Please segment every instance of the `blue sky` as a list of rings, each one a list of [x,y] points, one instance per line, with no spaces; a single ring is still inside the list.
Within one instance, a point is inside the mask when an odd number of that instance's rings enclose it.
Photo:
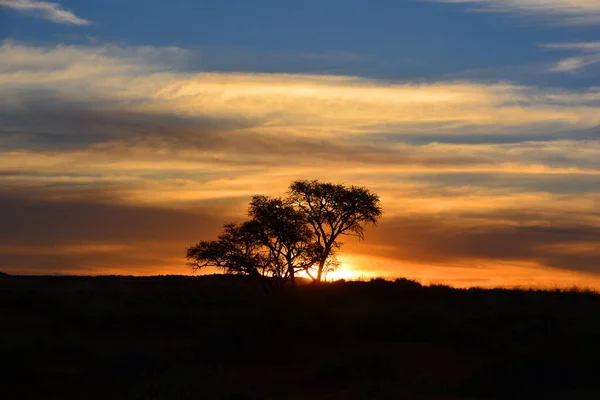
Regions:
[[[133,274],[188,273],[182,250],[197,240],[215,238],[224,222],[241,219],[252,194],[281,195],[292,179],[316,179],[367,186],[381,195],[385,216],[362,244],[348,238],[343,251],[341,276],[375,275],[402,276],[465,286],[556,285],[584,284],[600,287],[600,2],[593,0],[266,1],[0,0],[0,217],[0,270],[20,273]]]
[[[320,72],[400,79],[438,79],[446,74],[461,76],[474,74],[484,79],[508,79],[519,82],[580,86],[593,83],[598,76],[587,71],[568,75],[547,73],[543,67],[574,53],[567,51],[551,51],[543,45],[550,43],[574,43],[600,41],[596,20],[578,23],[569,22],[566,16],[545,11],[524,13],[517,9],[508,9],[503,12],[486,12],[471,3],[450,4],[417,0],[369,2],[364,0],[283,2],[272,0],[242,1],[159,1],[71,0],[58,3],[79,18],[89,21],[90,25],[78,25],[66,22],[58,23],[38,14],[4,6],[2,35],[14,39],[50,43],[117,43],[133,46],[175,46],[196,50],[210,56],[191,64],[191,68],[228,71],[299,72]]]

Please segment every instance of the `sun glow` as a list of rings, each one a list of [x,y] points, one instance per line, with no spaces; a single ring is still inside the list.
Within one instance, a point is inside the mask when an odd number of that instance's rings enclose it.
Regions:
[[[373,278],[375,275],[363,270],[353,261],[351,256],[338,256],[338,260],[340,264],[338,268],[325,274],[324,280],[330,282],[343,279],[346,280],[360,280]],[[298,275],[303,278],[310,278],[310,276],[304,272],[302,272]],[[314,277],[317,273],[311,273]]]
[[[334,281],[343,279],[346,280],[357,280],[373,278],[374,276],[368,273],[368,271],[361,270],[361,268],[353,262],[352,257],[346,256],[340,256],[338,257],[340,264],[336,270],[328,272],[326,276],[326,281]]]

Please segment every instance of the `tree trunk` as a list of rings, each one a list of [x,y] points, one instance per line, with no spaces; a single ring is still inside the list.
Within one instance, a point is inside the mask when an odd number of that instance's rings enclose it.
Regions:
[[[326,262],[326,257],[320,261],[317,274],[316,282],[319,283],[322,281],[322,278],[324,266]]]
[[[324,267],[326,263],[330,253],[332,244],[334,244],[333,243],[332,239],[330,242],[325,243],[325,249],[321,256],[321,260],[320,260],[318,269],[316,282],[319,283],[322,281]]]
[[[291,256],[288,253],[286,256],[287,268],[290,282],[293,288],[296,286],[295,276],[295,272]]]

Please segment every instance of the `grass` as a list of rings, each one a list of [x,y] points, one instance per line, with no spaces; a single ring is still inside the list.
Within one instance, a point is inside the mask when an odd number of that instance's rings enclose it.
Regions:
[[[456,289],[442,285],[424,286],[410,280],[354,282],[334,282],[318,286],[304,285],[294,290],[266,294],[261,286],[243,278],[226,276],[182,277],[5,277],[0,278],[0,359],[4,368],[0,377],[1,399],[84,399],[488,399],[555,399],[600,398],[600,343],[600,295],[590,290],[488,289]]]

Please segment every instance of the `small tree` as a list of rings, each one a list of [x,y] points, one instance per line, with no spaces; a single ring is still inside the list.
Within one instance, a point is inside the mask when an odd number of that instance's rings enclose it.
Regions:
[[[229,274],[244,275],[255,277],[266,276],[269,268],[269,262],[261,252],[260,228],[255,221],[248,221],[241,224],[230,223],[224,226],[224,231],[217,240],[209,241],[201,241],[197,244],[188,248],[185,254],[189,265],[195,271],[207,267],[212,267],[220,269]]]
[[[289,279],[294,286],[297,271],[307,270],[313,266],[318,256],[318,252],[313,240],[314,235],[306,223],[306,216],[304,212],[293,207],[289,200],[285,199],[262,196],[254,196],[251,201],[248,214],[260,228],[259,239],[262,245],[267,249],[268,253],[265,258],[269,260],[272,275],[277,283],[281,285]]]
[[[306,221],[306,217],[302,210],[294,208],[288,200],[263,196],[253,196],[247,215],[252,219],[241,224],[232,223],[225,225],[223,233],[215,241],[201,241],[197,245],[189,247],[186,254],[188,264],[195,271],[207,267],[218,268],[229,274],[240,274],[262,279],[268,277],[270,282],[279,288],[289,281],[292,285],[296,284],[296,274],[300,271],[306,271],[314,265],[318,257],[319,253],[314,241],[314,236]]]
[[[364,239],[365,226],[369,224],[375,225],[382,214],[379,196],[365,188],[354,186],[347,187],[341,184],[323,183],[316,180],[298,180],[291,184],[289,191],[291,202],[306,214],[307,221],[315,236],[318,251],[317,262],[317,276],[313,279],[318,282],[322,280],[328,261],[343,244],[338,241],[339,235],[356,235],[360,240]]]

